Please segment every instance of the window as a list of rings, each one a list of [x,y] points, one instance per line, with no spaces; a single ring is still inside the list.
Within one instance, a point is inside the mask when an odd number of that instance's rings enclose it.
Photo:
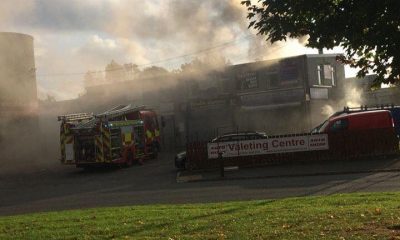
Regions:
[[[245,72],[237,75],[237,89],[240,90],[244,90],[258,88],[259,86],[259,85],[256,72]]]
[[[348,119],[344,118],[346,119],[341,119],[337,120],[331,125],[330,130],[332,132],[337,132],[343,130],[347,130],[348,128]]]
[[[236,135],[231,137],[231,141],[240,141],[247,140],[245,135]]]
[[[264,137],[258,134],[249,134],[251,135],[246,135],[246,139],[244,140],[252,140],[263,139]]]
[[[157,128],[158,128],[158,122],[156,116],[152,116],[151,119],[151,129],[154,130]]]
[[[324,132],[326,128],[329,123],[328,119],[327,121],[326,119],[323,123],[312,130],[311,133],[322,133]]]
[[[212,142],[226,142],[231,140],[231,137],[229,136],[225,136],[223,137],[219,137],[218,139],[218,137],[212,140]]]
[[[280,83],[283,85],[296,85],[298,82],[300,78],[300,69],[301,65],[297,58],[290,58],[282,60],[281,60],[279,64],[279,69]]]
[[[120,147],[121,145],[121,129],[117,128],[115,129],[111,129],[111,137],[110,142],[111,140],[111,146],[114,148]]]
[[[330,65],[318,65],[317,67],[318,77],[318,81],[317,85],[328,86],[335,86],[334,67]]]
[[[145,143],[144,140],[145,139],[144,135],[144,131],[143,127],[139,126],[135,126],[133,130],[134,137],[135,141],[135,144],[139,147],[143,147]]]
[[[111,154],[112,158],[117,158],[121,157],[121,148],[122,144],[121,137],[121,129],[117,128],[115,129],[111,129],[111,140],[110,138],[111,144]],[[96,149],[96,151],[101,151],[100,149]]]
[[[147,115],[145,117],[145,121],[146,127],[150,130],[155,130],[153,129],[158,128],[158,124],[157,120],[155,116]]]

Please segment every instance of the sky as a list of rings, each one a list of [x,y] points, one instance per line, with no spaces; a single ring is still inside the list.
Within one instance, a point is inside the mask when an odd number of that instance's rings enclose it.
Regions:
[[[83,81],[84,73],[88,71],[101,71],[113,60],[119,63],[134,63],[143,68],[155,65],[163,67],[169,70],[178,69],[182,63],[191,61],[195,57],[206,57],[216,53],[225,56],[233,64],[277,58],[308,53],[317,53],[317,50],[304,48],[304,40],[293,39],[286,42],[279,42],[273,45],[265,42],[265,37],[256,35],[255,31],[247,28],[246,10],[239,0],[83,0],[0,0],[0,32],[19,32],[34,36],[34,46],[37,74],[38,96],[43,99],[49,94],[59,100],[74,99],[85,91]],[[354,75],[354,71],[346,71],[346,75],[350,76]],[[329,52],[341,52],[339,48]]]

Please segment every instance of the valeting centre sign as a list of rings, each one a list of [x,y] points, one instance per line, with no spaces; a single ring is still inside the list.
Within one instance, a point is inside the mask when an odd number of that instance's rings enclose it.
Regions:
[[[325,150],[329,149],[328,140],[328,134],[318,134],[316,135],[295,136],[287,137],[283,137],[264,139],[237,141],[213,143],[208,143],[208,158],[212,159],[214,158],[218,158],[218,153],[222,153],[222,157],[226,157],[245,156],[269,154],[278,153],[308,151],[321,150]]]

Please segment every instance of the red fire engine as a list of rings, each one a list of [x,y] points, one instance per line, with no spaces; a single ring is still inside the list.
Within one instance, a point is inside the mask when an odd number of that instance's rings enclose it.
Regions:
[[[63,115],[57,118],[61,121],[60,132],[61,154],[61,162],[65,164],[72,164],[78,167],[88,167],[93,165],[106,164],[116,164],[129,166],[136,162],[142,163],[145,159],[157,157],[160,147],[160,135],[158,122],[156,113],[153,111],[144,107],[134,107],[130,105],[122,105],[113,108],[103,113],[97,115],[85,113]]]

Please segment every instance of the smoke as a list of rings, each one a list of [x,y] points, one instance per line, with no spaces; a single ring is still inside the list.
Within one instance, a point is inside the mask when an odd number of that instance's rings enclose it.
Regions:
[[[321,109],[321,114],[327,118],[328,117],[332,115],[336,112],[332,106],[328,104],[326,105],[324,105]]]
[[[18,21],[18,16],[24,16],[29,15],[29,14],[32,10],[34,8],[34,4],[33,0],[14,0],[10,1],[4,0],[6,1],[1,1],[0,6],[0,26],[3,32],[4,31],[15,31],[15,26]]]
[[[362,104],[362,91],[360,90],[355,87],[352,87],[348,89],[347,90],[345,93],[345,98],[346,106],[349,107],[360,107]]]
[[[296,39],[288,39],[285,41],[280,41],[273,44],[267,41],[265,36],[258,35],[251,39],[248,51],[249,60],[252,61],[268,60],[297,55],[305,54],[305,44],[307,37]]]
[[[301,44],[296,40],[269,45],[262,36],[255,37],[255,32],[247,28],[248,24],[246,8],[240,4],[240,0],[226,0],[222,1],[208,0],[197,1],[191,0],[142,1],[138,0],[71,1],[55,0],[51,1],[39,0],[13,1],[5,0],[0,3],[3,13],[0,18],[3,29],[30,34],[35,37],[35,46],[38,81],[40,96],[45,98],[49,92],[58,100],[75,98],[84,91],[83,78],[85,72],[101,70],[113,59],[121,64],[128,63],[138,64],[143,69],[151,63],[170,70],[179,69],[182,64],[191,61],[195,58],[206,59],[216,55],[223,56],[234,64],[259,59],[271,59],[305,52]],[[188,56],[163,62],[158,61],[181,55]],[[75,73],[65,76],[61,73]]]
[[[30,36],[20,34],[4,33],[0,33],[0,127],[0,172],[15,170],[28,169],[42,160],[47,160],[50,158],[42,158],[44,144],[42,144],[43,137],[40,133],[38,122],[38,108],[37,93],[35,73],[35,65],[32,41]]]
[[[228,0],[226,1],[215,1],[211,0],[195,1],[170,0],[168,1],[161,1],[156,4],[150,1],[122,1],[118,4],[112,5],[112,21],[106,26],[106,30],[115,36],[123,38],[144,39],[151,40],[153,45],[155,39],[163,45],[168,44],[174,44],[170,47],[180,49],[184,52],[202,49],[208,45],[232,39],[246,29],[245,13],[239,1]],[[132,4],[143,11],[137,12],[131,10]]]
[[[362,90],[358,88],[348,81],[345,85],[344,97],[339,101],[338,101],[333,104],[328,104],[324,105],[321,109],[321,114],[326,117],[330,117],[334,113],[343,109],[343,107],[357,108],[363,105],[364,101],[362,97]]]
[[[0,76],[0,98],[7,96],[7,102],[13,102],[21,108],[6,119],[4,109],[0,110],[0,123],[2,166],[15,166],[15,162],[21,161],[21,165],[41,161],[56,163],[58,158],[59,138],[57,115],[77,111],[99,112],[114,104],[138,101],[151,93],[151,98],[161,98],[159,93],[175,87],[187,80],[215,79],[214,73],[222,70],[226,65],[261,59],[273,59],[302,52],[301,43],[295,39],[270,45],[262,36],[255,36],[254,30],[249,30],[246,9],[240,4],[240,0],[226,0],[222,1],[208,0],[152,0],[147,1],[135,0],[72,1],[54,0],[3,0],[0,4],[0,26],[5,31],[26,33],[34,36],[35,64],[27,74],[36,74],[38,95],[42,101],[39,108],[36,100],[24,101],[14,100],[26,96],[25,88],[12,76]],[[104,69],[113,60],[121,65],[128,63],[136,64],[142,76],[133,75],[123,79],[124,83],[120,85],[110,82],[104,89],[93,87],[85,89],[84,80],[86,71],[100,71],[100,75],[106,77]],[[49,100],[65,100],[84,95],[86,91],[91,93],[74,102],[53,103]],[[0,61],[0,66],[6,65]],[[95,97],[89,99],[88,95]]]

